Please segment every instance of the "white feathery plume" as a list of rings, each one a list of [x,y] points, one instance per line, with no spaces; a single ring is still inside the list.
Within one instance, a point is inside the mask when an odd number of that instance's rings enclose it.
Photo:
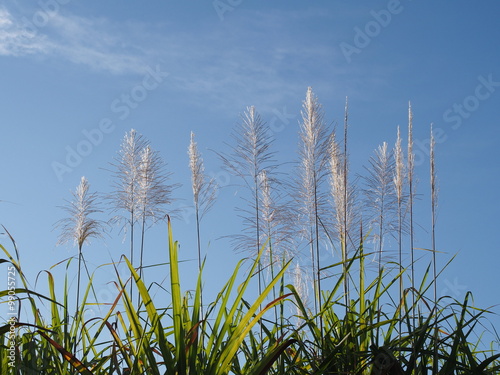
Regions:
[[[237,208],[242,214],[244,229],[242,234],[233,237],[236,250],[246,251],[250,251],[257,255],[261,246],[261,218],[259,198],[259,176],[264,169],[269,175],[276,167],[275,163],[273,159],[275,153],[270,150],[272,141],[268,136],[268,129],[253,105],[245,110],[242,116],[242,120],[237,128],[232,134],[235,144],[232,148],[230,155],[218,154],[223,162],[224,168],[234,175],[240,178],[246,191],[248,192],[248,196],[243,198],[249,205],[249,208]]]
[[[199,211],[199,219],[201,220],[206,213],[213,205],[217,195],[218,187],[214,178],[209,179],[205,172],[203,159],[198,150],[197,144],[195,141],[195,134],[191,131],[189,149],[188,147],[189,164],[191,172],[193,199],[196,211]]]
[[[327,150],[328,142],[327,130],[323,120],[323,112],[317,98],[309,86],[303,103],[302,120],[300,127],[300,144],[299,153],[300,161],[298,174],[299,178],[297,200],[300,205],[300,216],[306,218],[302,226],[309,243],[311,256],[314,292],[315,312],[319,311],[321,303],[321,280],[319,268],[320,217],[323,212],[326,200],[322,187],[326,175],[324,168],[327,164],[328,156]]]
[[[172,202],[171,193],[179,185],[168,185],[167,181],[170,175],[164,172],[164,163],[159,154],[150,147],[149,142],[133,129],[124,136],[116,161],[112,166],[114,167],[113,176],[113,191],[109,198],[112,208],[116,214],[112,221],[121,225],[121,229],[125,231],[130,230],[130,263],[134,266],[134,232],[135,224],[140,223],[142,228],[141,232],[140,261],[139,273],[142,277],[142,266],[146,225],[149,220],[155,222],[166,217],[166,205]],[[133,289],[131,283],[130,292],[132,298]]]
[[[302,120],[300,127],[300,134],[301,146],[299,150],[300,159],[300,176],[301,180],[300,198],[304,204],[302,210],[308,221],[308,226],[315,226],[319,206],[318,197],[319,184],[323,181],[325,175],[323,169],[327,162],[327,149],[328,145],[327,138],[327,130],[324,123],[322,108],[313,92],[311,87],[309,87],[306,94],[306,98],[303,103]]]
[[[89,190],[90,185],[85,177],[81,177],[80,183],[72,194],[74,199],[68,202],[68,206],[61,207],[68,212],[69,216],[59,221],[56,226],[61,228],[61,233],[59,237],[58,244],[64,244],[70,241],[74,241],[74,244],[77,245],[80,252],[83,245],[88,242],[92,238],[102,238],[105,231],[105,225],[103,221],[98,220],[91,218],[92,214],[104,212],[98,206],[98,197],[97,193],[90,193]]]
[[[395,189],[393,187],[393,182],[395,170],[395,161],[392,153],[388,149],[388,144],[385,142],[375,150],[375,154],[369,159],[370,167],[365,167],[369,174],[364,178],[365,182],[365,187],[364,191],[365,197],[365,205],[367,208],[370,226],[374,229],[374,238],[378,245],[377,249],[378,255],[378,267],[380,272],[382,265],[382,257],[384,241],[385,236],[397,230],[397,201]]]
[[[333,203],[335,219],[333,225],[338,236],[341,249],[341,254],[343,265],[344,290],[346,306],[348,309],[349,297],[349,276],[347,270],[347,264],[349,248],[349,244],[357,246],[355,239],[351,238],[351,228],[357,228],[357,219],[359,215],[355,206],[356,196],[356,192],[353,186],[348,181],[348,166],[345,147],[343,152],[341,151],[338,143],[333,135],[330,141],[329,155],[330,161],[330,191]]]
[[[67,206],[62,207],[69,215],[69,216],[57,222],[55,226],[61,229],[58,244],[63,244],[72,241],[78,248],[78,264],[77,287],[77,297],[76,304],[78,310],[79,302],[82,254],[82,249],[84,244],[89,242],[91,238],[102,238],[106,229],[105,222],[92,218],[92,215],[103,212],[98,206],[98,194],[89,192],[90,185],[85,177],[81,177],[80,183],[72,194],[74,199],[68,202]]]
[[[114,184],[115,191],[110,197],[114,212],[124,211],[128,213],[128,217],[120,214],[115,217],[115,220],[121,222],[126,221],[132,228],[134,223],[138,221],[139,217],[138,202],[139,198],[138,193],[139,169],[141,162],[141,155],[142,151],[149,143],[133,129],[130,132],[126,133],[122,142],[117,163],[112,165],[116,168],[114,174],[115,179]],[[122,227],[125,228],[125,222]]]
[[[343,156],[339,150],[339,146],[335,139],[332,137],[330,152],[330,179],[331,195],[332,195],[335,208],[335,224],[336,230],[341,239],[342,242],[347,240],[343,238],[345,231],[344,214],[347,208],[344,181],[344,169]],[[346,254],[342,254],[343,262],[346,258]]]
[[[408,143],[407,168],[407,172],[409,184],[413,181],[414,165],[413,141],[413,114],[411,108],[411,103],[409,103],[408,114]],[[411,199],[411,194],[410,197]]]
[[[399,125],[397,131],[397,138],[395,147],[394,151],[395,163],[395,167],[394,184],[397,200],[400,205],[403,201],[403,189],[405,177],[404,161],[404,157],[401,144],[401,139]]]
[[[141,241],[140,256],[139,275],[142,276],[144,245],[145,233],[148,221],[156,222],[165,219],[167,215],[167,206],[173,202],[172,193],[179,186],[176,184],[171,184],[167,183],[172,173],[165,172],[166,165],[158,152],[153,149],[148,143],[140,152],[139,157],[139,163],[137,169],[137,182],[136,191],[137,195],[135,212],[141,223]]]
[[[178,186],[178,184],[171,184],[167,183],[172,173],[165,172],[166,165],[158,152],[152,149],[151,145],[147,145],[140,153],[140,160],[138,168],[137,189],[137,199],[138,217],[143,221],[151,220],[154,222],[164,219],[167,214],[167,206],[172,204],[173,200],[172,196],[173,192]]]
[[[203,185],[204,166],[200,155],[197,148],[197,144],[194,139],[195,135],[191,130],[190,139],[190,143],[188,148],[189,164],[191,172],[192,187],[193,195],[193,199],[196,207],[199,205],[199,197],[201,189]]]

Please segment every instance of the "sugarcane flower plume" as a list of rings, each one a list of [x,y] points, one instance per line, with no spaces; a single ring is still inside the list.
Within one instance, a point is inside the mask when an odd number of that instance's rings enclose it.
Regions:
[[[68,205],[62,208],[70,215],[60,221],[55,225],[61,228],[58,244],[63,244],[73,240],[80,250],[84,243],[88,242],[92,238],[102,238],[106,230],[106,226],[104,222],[93,218],[92,215],[103,211],[98,207],[98,194],[89,192],[89,184],[86,178],[82,177],[80,183],[72,194],[74,200],[68,201]]]
[[[197,144],[195,141],[195,134],[191,131],[190,142],[188,149],[189,163],[191,172],[193,199],[196,211],[199,210],[200,218],[213,206],[218,192],[218,186],[214,178],[209,178],[205,173],[203,158],[198,150]]]

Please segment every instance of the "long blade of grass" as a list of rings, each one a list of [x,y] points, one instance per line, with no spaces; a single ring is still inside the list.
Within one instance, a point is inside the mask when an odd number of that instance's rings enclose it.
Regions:
[[[185,335],[182,317],[182,303],[180,285],[180,280],[178,266],[177,242],[174,242],[173,237],[170,219],[169,217],[168,224],[168,234],[169,250],[171,282],[171,287],[172,309],[174,329],[174,339],[176,344],[175,351],[175,357],[177,361],[177,366],[176,370],[178,375],[186,375],[186,358]]]
[[[79,374],[88,375],[94,375],[92,371],[91,371],[80,361],[71,353],[55,341],[53,340],[46,334],[42,330],[37,332],[43,337],[59,352],[60,352],[64,359],[65,360],[70,363],[73,368],[78,371]]]

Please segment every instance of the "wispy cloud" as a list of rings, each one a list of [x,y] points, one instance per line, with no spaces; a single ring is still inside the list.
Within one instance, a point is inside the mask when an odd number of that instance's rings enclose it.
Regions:
[[[63,15],[61,12],[46,14],[47,20],[43,27],[36,27],[25,17],[15,17],[7,8],[0,8],[0,55],[20,57],[30,55],[39,55],[48,58],[61,58],[76,64],[81,64],[99,71],[105,71],[115,74],[137,73],[142,74],[148,64],[148,59],[144,52],[139,49],[124,42],[123,35],[110,33],[111,23],[104,19],[92,19],[69,15]]]
[[[7,56],[20,56],[38,53],[44,53],[45,38],[42,36],[35,36],[19,25],[9,11],[0,7],[0,55]]]
[[[248,105],[255,105],[262,111],[271,110],[286,101],[303,94],[308,86],[314,86],[320,93],[319,86],[336,86],[339,68],[334,65],[336,51],[331,39],[312,40],[307,30],[300,26],[311,18],[330,17],[324,13],[289,11],[284,15],[282,10],[259,11],[239,10],[227,22],[215,23],[209,18],[189,31],[139,21],[119,23],[104,17],[86,18],[69,13],[67,9],[61,9],[48,15],[46,24],[34,32],[27,27],[25,15],[15,15],[6,8],[0,7],[0,55],[21,57],[34,55],[49,59],[57,59],[88,67],[93,70],[119,74],[142,74],[147,66],[161,64],[162,68],[170,73],[170,87],[188,100],[209,105],[216,110],[244,108]]]

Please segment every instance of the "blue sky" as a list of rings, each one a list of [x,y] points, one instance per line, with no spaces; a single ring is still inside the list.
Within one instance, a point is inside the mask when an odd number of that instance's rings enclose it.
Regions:
[[[93,191],[110,192],[109,163],[113,161],[125,132],[133,128],[145,136],[166,160],[174,182],[183,184],[175,193],[183,214],[173,225],[186,260],[195,257],[187,149],[190,131],[194,131],[205,160],[207,173],[217,178],[224,187],[214,208],[207,217],[204,238],[208,248],[207,277],[217,285],[226,277],[220,273],[221,264],[231,269],[239,257],[221,237],[239,231],[233,206],[239,193],[213,151],[228,151],[228,135],[247,106],[252,104],[273,129],[279,162],[296,161],[297,135],[301,107],[308,85],[312,87],[324,108],[328,124],[342,123],[345,97],[349,96],[350,118],[350,154],[353,173],[361,173],[374,149],[385,140],[393,147],[398,124],[406,133],[408,100],[412,102],[419,196],[417,224],[422,227],[416,239],[416,247],[429,248],[428,157],[429,125],[433,123],[438,135],[437,157],[440,191],[437,238],[441,266],[455,253],[459,255],[440,278],[440,292],[462,299],[468,289],[473,291],[478,306],[487,307],[499,303],[496,287],[500,281],[497,270],[500,257],[494,236],[498,226],[499,141],[498,120],[500,101],[499,3],[492,1],[419,2],[406,0],[345,2],[337,1],[221,1],[147,2],[42,0],[38,2],[4,1],[0,8],[0,171],[0,221],[16,238],[26,270],[34,281],[37,272],[75,254],[75,248],[55,246],[58,234],[52,225],[65,215],[59,208],[84,175],[89,179]],[[97,266],[128,250],[116,228],[105,243],[95,241],[86,251],[88,261]],[[165,251],[165,228],[152,228],[148,237],[151,262],[159,261]],[[430,260],[423,252],[422,266]],[[219,218],[231,218],[222,226]]]

